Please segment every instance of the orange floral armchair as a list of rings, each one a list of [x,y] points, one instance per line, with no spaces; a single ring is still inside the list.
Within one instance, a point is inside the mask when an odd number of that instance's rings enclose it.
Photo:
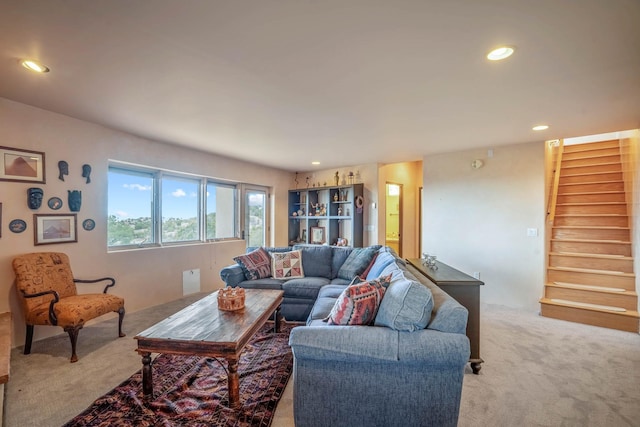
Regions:
[[[16,288],[19,300],[21,301],[26,323],[26,333],[24,354],[30,354],[35,325],[50,325],[62,327],[70,337],[72,349],[71,362],[77,362],[76,345],[79,331],[87,321],[111,312],[117,312],[119,316],[119,336],[123,338],[122,325],[125,312],[123,298],[108,294],[106,290],[116,284],[113,278],[104,278],[92,280],[74,279],[68,257],[65,253],[45,252],[27,254],[16,257],[12,263],[16,278]],[[77,294],[76,283],[97,283],[103,281],[108,282],[102,294]]]

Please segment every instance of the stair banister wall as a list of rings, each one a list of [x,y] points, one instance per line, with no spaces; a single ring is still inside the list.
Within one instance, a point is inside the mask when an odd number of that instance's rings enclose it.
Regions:
[[[547,222],[552,225],[555,217],[558,190],[560,178],[560,171],[562,159],[563,147],[563,140],[561,139],[556,142],[549,142],[552,146],[552,154],[555,158],[555,163],[553,171],[553,177],[552,186],[549,199],[547,213]]]

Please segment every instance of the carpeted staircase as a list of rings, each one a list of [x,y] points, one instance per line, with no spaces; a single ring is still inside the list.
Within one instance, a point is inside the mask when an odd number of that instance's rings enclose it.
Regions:
[[[629,219],[619,142],[619,140],[564,146],[560,143],[558,154],[559,158],[555,172],[558,176],[550,205],[549,219],[552,223],[547,274],[544,296],[541,300],[541,314],[548,317],[633,332],[639,332],[639,319]]]

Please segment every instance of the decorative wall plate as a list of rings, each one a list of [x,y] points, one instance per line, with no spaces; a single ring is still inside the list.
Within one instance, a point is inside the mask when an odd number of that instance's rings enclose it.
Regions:
[[[13,219],[9,224],[9,228],[12,232],[16,233],[20,233],[26,230],[27,226],[26,222],[24,220],[18,219]]]
[[[55,210],[56,210],[60,209],[63,205],[63,204],[62,200],[58,197],[51,197],[48,201],[48,205],[50,209]]]
[[[90,231],[94,229],[95,227],[95,221],[91,219],[87,219],[83,221],[82,225],[84,229],[85,230]]]

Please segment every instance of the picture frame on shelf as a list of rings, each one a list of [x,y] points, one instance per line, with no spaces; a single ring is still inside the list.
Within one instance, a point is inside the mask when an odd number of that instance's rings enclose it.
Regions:
[[[0,145],[0,181],[30,182],[31,183],[45,183],[45,153],[43,152],[6,147]]]
[[[77,214],[34,214],[34,245],[40,245],[62,243],[77,242]]]
[[[311,238],[310,243],[315,244],[324,244],[325,242],[325,227],[319,227],[313,226],[311,227],[310,228]]]

